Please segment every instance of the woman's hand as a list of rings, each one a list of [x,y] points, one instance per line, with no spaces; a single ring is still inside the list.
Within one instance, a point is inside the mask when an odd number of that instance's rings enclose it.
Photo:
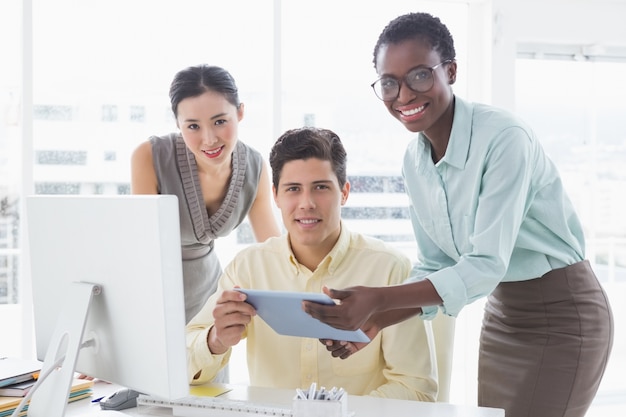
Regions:
[[[339,290],[329,289],[324,286],[323,291],[332,298],[340,302],[335,305],[325,305],[309,301],[303,301],[303,310],[313,317],[335,328],[347,330],[355,330],[363,327],[372,314],[377,312],[379,299],[378,288],[359,286]]]
[[[357,342],[339,341],[327,339],[320,339],[320,342],[326,346],[327,350],[331,353],[333,357],[338,357],[341,359],[345,359],[357,352],[369,344],[369,342]],[[361,330],[369,337],[370,341],[374,339],[378,333],[380,328],[371,321],[366,323],[366,324]]]

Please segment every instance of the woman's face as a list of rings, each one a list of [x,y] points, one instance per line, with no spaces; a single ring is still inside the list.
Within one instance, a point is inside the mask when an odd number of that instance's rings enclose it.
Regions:
[[[208,91],[200,95],[184,99],[177,106],[177,123],[186,145],[196,157],[196,162],[202,166],[213,165],[217,166],[226,163],[230,163],[230,158],[238,138],[238,123],[243,117],[243,103],[238,108],[232,104],[220,93],[212,91]]]
[[[453,93],[450,85],[455,81],[456,73],[456,62],[436,66],[443,61],[438,52],[431,48],[429,44],[419,39],[410,39],[397,44],[388,44],[380,48],[377,58],[377,69],[379,77],[392,77],[400,82],[400,90],[397,98],[383,102],[391,115],[397,119],[411,132],[423,132],[428,135],[429,130],[437,131],[444,127],[441,123],[449,123],[442,117],[450,107],[453,99]],[[420,93],[410,89],[405,81],[406,73],[419,66],[429,68],[436,67],[433,71],[433,86],[428,91]]]

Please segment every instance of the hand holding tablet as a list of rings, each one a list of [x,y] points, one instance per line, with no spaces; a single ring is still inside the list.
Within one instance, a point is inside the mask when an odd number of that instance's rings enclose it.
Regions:
[[[366,343],[370,341],[369,337],[360,329],[355,331],[336,329],[312,317],[303,311],[301,305],[304,300],[325,304],[334,304],[334,300],[322,293],[258,290],[235,288],[235,290],[243,292],[247,295],[246,301],[256,309],[257,313],[273,330],[282,335],[334,340]]]

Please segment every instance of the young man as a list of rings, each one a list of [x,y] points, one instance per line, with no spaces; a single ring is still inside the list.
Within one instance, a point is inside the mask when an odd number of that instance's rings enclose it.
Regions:
[[[279,335],[255,315],[255,309],[245,302],[245,295],[232,289],[236,287],[269,290],[321,292],[323,286],[337,288],[357,285],[380,286],[401,284],[409,274],[412,265],[408,258],[378,240],[348,231],[341,220],[341,207],[346,203],[350,188],[346,173],[346,153],[338,136],[329,130],[313,128],[289,130],[277,140],[270,153],[274,199],[281,212],[287,234],[247,248],[240,252],[226,268],[219,282],[217,291],[187,326],[188,368],[193,384],[209,382],[229,360],[231,347],[246,337],[250,381],[251,385],[284,388],[303,388],[315,382],[321,387],[342,387],[350,394],[425,401],[434,401],[437,394],[436,368],[429,342],[429,331],[419,316],[383,329],[359,354],[344,360],[331,357],[324,345],[313,339]]]

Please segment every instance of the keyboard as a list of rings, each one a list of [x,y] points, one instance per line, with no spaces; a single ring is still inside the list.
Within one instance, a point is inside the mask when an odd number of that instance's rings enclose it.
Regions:
[[[144,395],[139,395],[137,402],[137,406],[147,406],[166,407],[172,409],[172,415],[184,417],[208,416],[249,417],[258,417],[258,415],[289,417],[293,416],[292,409],[282,406],[238,400],[211,397],[191,396],[171,401],[157,399]]]

